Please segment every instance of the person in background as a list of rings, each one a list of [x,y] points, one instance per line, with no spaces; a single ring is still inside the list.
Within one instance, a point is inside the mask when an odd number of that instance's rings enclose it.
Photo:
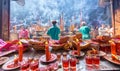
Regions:
[[[108,36],[112,37],[114,32],[113,27],[112,27],[109,25],[107,25],[107,30]]]
[[[48,28],[47,35],[48,35],[54,40],[59,40],[60,31],[60,27],[59,29],[56,24],[57,22],[56,21],[52,21],[53,26],[49,29]]]
[[[112,26],[109,31],[110,36],[113,37],[114,35],[114,28]]]
[[[79,31],[82,35],[82,39],[90,39],[90,28],[85,24],[87,23],[83,22],[82,21],[80,29],[79,30]]]
[[[11,31],[9,32],[11,32],[17,33],[17,26],[15,26],[17,25],[13,26]]]
[[[34,24],[31,24],[29,27],[29,34],[31,39],[34,38],[32,37],[36,35],[36,33],[35,29]]]
[[[25,30],[27,32],[26,36],[27,34],[29,39],[30,37],[29,26],[27,26],[26,25]]]
[[[108,35],[107,32],[107,27],[106,29],[105,24],[101,24],[101,28],[100,26],[98,29],[99,36],[107,36]]]
[[[13,40],[17,40],[18,39],[18,35],[17,26],[15,26],[17,25],[13,26],[12,30],[10,32],[10,40],[12,41]]]
[[[21,39],[25,38],[25,39],[29,38],[29,32],[24,28],[26,27],[22,26],[20,28],[19,35],[19,39]]]
[[[98,32],[98,26],[96,26],[94,30],[95,35],[94,33],[95,37],[95,38],[99,35]]]
[[[92,38],[96,38],[98,35],[98,26],[93,27],[91,28],[91,32]]]

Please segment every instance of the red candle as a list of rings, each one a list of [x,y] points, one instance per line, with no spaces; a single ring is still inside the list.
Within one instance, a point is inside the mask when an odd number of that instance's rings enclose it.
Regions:
[[[109,41],[111,46],[111,50],[112,58],[113,60],[116,56],[116,45],[113,41]]]
[[[14,64],[18,64],[18,58],[15,54],[14,60]]]
[[[19,42],[19,61],[21,62],[23,58],[23,46],[21,42]]]
[[[78,39],[76,39],[77,43],[77,53],[79,57],[80,55],[80,43]]]
[[[50,52],[49,51],[48,41],[47,43],[46,41],[45,46],[45,51],[46,57],[46,61],[49,61],[51,56]]]

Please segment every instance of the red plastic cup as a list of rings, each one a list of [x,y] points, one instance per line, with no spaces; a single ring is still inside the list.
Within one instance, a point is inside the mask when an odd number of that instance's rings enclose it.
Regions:
[[[85,58],[86,64],[88,66],[92,66],[92,56],[87,55]]]
[[[76,67],[76,59],[75,58],[71,58],[70,61],[70,67]]]
[[[65,71],[69,69],[69,59],[68,58],[64,58],[64,56],[62,60],[62,64],[64,71]]]
[[[71,58],[70,61],[70,70],[72,71],[76,71],[76,62],[77,62],[75,58]]]
[[[61,53],[57,53],[57,59],[60,63],[61,59]]]
[[[93,56],[92,60],[93,59],[92,61],[93,65],[99,66],[100,62],[100,57],[98,56]]]
[[[21,71],[25,71],[29,70],[29,65],[28,61],[24,60],[23,61],[19,63],[21,64],[20,69]]]
[[[39,66],[38,62],[34,62],[34,61],[30,63],[30,69],[32,70],[36,70]]]
[[[39,71],[47,71],[47,68],[45,67],[41,67],[40,66]]]

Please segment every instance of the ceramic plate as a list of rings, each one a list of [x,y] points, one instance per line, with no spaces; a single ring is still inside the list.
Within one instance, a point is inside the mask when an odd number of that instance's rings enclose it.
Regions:
[[[0,65],[4,64],[5,63],[9,60],[9,57],[0,57]]]
[[[107,54],[107,55],[103,57],[110,62],[115,64],[120,65],[120,59],[119,61],[115,60],[112,59],[111,54]]]
[[[55,61],[57,58],[58,57],[54,54],[51,54],[51,59],[48,61],[46,61],[46,55],[41,56],[40,59],[41,62],[48,63]]]
[[[16,51],[17,50],[10,50],[8,51],[4,51],[0,52],[0,57],[7,55]]]
[[[21,66],[17,65],[13,67],[8,67],[9,65],[13,65],[14,61],[15,60],[11,60],[9,61],[2,66],[2,69],[5,70],[12,70],[16,69],[20,67]]]

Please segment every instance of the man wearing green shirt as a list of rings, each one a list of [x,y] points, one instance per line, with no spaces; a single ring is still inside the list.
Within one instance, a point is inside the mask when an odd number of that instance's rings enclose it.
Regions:
[[[48,30],[47,35],[48,35],[54,40],[59,40],[60,29],[58,28],[56,24],[57,22],[56,21],[52,21],[53,27],[52,27]]]
[[[86,23],[84,22],[83,21],[79,30],[80,33],[82,33],[82,39],[90,39],[90,29],[87,25],[86,27]]]

